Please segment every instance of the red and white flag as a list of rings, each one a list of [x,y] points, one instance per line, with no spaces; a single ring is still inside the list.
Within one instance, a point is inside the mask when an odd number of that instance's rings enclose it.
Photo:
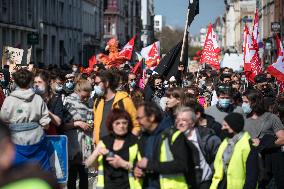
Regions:
[[[145,59],[145,65],[149,68],[153,69],[154,68],[159,64],[160,60],[160,42],[158,41],[151,45],[146,47],[141,50],[141,54]]]
[[[134,48],[135,40],[136,36],[134,36],[123,48],[119,53],[118,56],[119,59],[122,59],[131,60],[132,56],[132,53]]]
[[[212,25],[210,22],[208,29],[206,38],[202,52],[201,58],[200,60],[200,64],[204,63],[203,62],[210,65],[216,69],[220,69],[220,64],[219,57],[220,49],[218,45],[217,38],[217,36],[214,31],[212,27]]]
[[[268,72],[275,77],[278,81],[283,82],[284,82],[284,50],[281,42],[277,34],[276,35],[276,41],[278,52],[278,57],[276,61],[276,62],[271,65],[267,67],[267,72]]]
[[[250,82],[254,82],[254,77],[262,72],[261,63],[259,56],[258,50],[259,50],[257,45],[254,44],[250,34],[248,28],[245,24],[244,31],[243,52],[244,54],[244,69],[246,76],[246,77]]]

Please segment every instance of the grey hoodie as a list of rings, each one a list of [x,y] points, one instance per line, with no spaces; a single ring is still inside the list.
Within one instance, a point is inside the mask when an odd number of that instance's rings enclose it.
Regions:
[[[14,91],[5,99],[1,109],[0,117],[3,122],[9,125],[16,123],[37,123],[42,126],[48,125],[51,120],[49,116],[49,112],[46,104],[40,96],[36,94],[30,89],[27,90],[19,89]],[[42,127],[35,128],[37,129],[13,134],[13,141],[17,144],[25,145],[28,144],[34,144],[39,142],[44,132]]]

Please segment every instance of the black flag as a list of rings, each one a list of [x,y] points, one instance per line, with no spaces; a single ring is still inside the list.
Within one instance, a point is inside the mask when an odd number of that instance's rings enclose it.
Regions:
[[[161,60],[159,64],[155,69],[154,71],[158,73],[160,75],[164,76],[165,79],[168,80],[173,76],[176,76],[178,71],[178,67],[180,63],[180,58],[182,47],[182,41],[181,41],[166,54]],[[185,62],[183,64],[186,68],[187,62],[187,58],[185,58]],[[184,53],[187,55],[187,52]]]

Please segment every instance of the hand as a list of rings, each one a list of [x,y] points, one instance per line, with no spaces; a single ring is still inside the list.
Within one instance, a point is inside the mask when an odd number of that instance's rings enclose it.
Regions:
[[[252,138],[253,144],[253,146],[259,146],[260,142],[261,141],[257,138],[253,139]]]
[[[126,167],[126,165],[128,162],[122,159],[120,156],[116,155],[113,157],[107,157],[106,159],[111,166],[115,168],[119,168],[122,167],[122,168]]]
[[[79,127],[83,130],[86,131],[92,128],[90,126],[88,123],[81,121],[75,121],[74,124],[75,127]]]
[[[141,169],[146,169],[148,163],[148,159],[144,157],[145,158],[143,158],[139,161],[137,162],[137,166]]]
[[[136,166],[134,169],[134,175],[136,178],[140,178],[143,177],[143,170],[139,168]]]
[[[104,155],[103,156],[107,154],[108,152],[109,154],[109,150],[104,147],[100,147],[98,150],[98,154],[100,155]]]

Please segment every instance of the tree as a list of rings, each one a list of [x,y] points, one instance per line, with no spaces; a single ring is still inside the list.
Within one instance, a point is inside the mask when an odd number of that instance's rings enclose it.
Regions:
[[[156,39],[160,41],[161,49],[161,54],[165,54],[174,46],[180,41],[182,40],[183,36],[183,30],[181,29],[173,29],[167,26],[163,28],[162,32],[160,32],[156,33]]]

